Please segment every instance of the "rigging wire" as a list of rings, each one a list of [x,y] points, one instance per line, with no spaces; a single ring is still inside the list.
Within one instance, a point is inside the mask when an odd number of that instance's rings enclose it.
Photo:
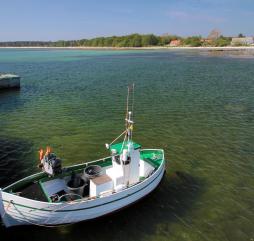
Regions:
[[[133,88],[135,88],[135,84],[133,82],[132,87],[132,119],[134,122],[134,93],[135,89]]]

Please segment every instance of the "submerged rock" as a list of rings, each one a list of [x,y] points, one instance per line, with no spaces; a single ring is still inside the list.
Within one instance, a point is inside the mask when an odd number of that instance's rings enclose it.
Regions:
[[[20,88],[20,76],[12,74],[1,74],[0,72],[0,89],[18,88]]]

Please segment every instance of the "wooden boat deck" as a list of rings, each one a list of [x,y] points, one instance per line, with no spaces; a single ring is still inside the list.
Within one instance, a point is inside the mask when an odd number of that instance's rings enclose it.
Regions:
[[[20,195],[19,196],[34,200],[47,202],[48,200],[45,194],[41,188],[40,184],[37,182],[32,182],[27,185],[19,189],[19,188],[15,190],[16,194]]]

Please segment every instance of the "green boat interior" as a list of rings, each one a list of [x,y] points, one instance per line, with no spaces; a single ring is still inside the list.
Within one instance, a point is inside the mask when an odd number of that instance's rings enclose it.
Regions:
[[[25,178],[3,189],[3,191],[11,193],[27,198],[39,201],[50,202],[60,202],[71,201],[79,199],[93,199],[111,194],[122,189],[115,190],[117,189],[111,187],[111,183],[121,182],[121,177],[115,177],[111,178],[105,173],[109,173],[109,169],[112,168],[114,157],[111,156],[106,158],[91,162],[84,163],[64,168],[62,168],[61,172],[52,176],[45,172],[41,172]],[[134,142],[134,149],[139,150],[140,158],[139,166],[141,171],[139,173],[139,179],[138,183],[143,181],[159,168],[164,158],[163,150],[142,150],[140,145]],[[122,143],[118,143],[111,146],[110,149],[116,150],[116,156],[120,155],[126,147]],[[96,192],[91,195],[93,185],[100,189],[100,193]],[[93,171],[98,171],[99,175],[96,174],[89,179],[89,175],[94,175]],[[133,185],[126,185],[127,188]],[[110,191],[103,191],[103,188]],[[110,179],[114,178],[114,182]],[[75,182],[79,185],[75,186]]]

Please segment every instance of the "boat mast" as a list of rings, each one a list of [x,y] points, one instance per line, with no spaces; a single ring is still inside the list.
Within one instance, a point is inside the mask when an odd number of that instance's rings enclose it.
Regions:
[[[134,101],[134,84],[133,82],[132,86],[128,86],[127,100],[126,107],[125,127],[125,129],[123,133],[122,133],[109,144],[106,143],[105,145],[108,150],[112,144],[122,136],[124,135],[124,139],[122,145],[120,153],[122,152],[126,139],[128,144],[132,139],[133,126],[134,122],[133,119]],[[132,91],[132,111],[129,111],[129,99],[131,91]]]
[[[125,118],[126,124],[126,132],[128,140],[128,144],[131,139],[132,141],[133,124],[134,124],[133,117],[134,100],[134,84],[133,82],[132,86],[128,86],[127,103],[126,120]],[[129,109],[129,97],[131,90],[132,92],[132,111],[128,111]]]

